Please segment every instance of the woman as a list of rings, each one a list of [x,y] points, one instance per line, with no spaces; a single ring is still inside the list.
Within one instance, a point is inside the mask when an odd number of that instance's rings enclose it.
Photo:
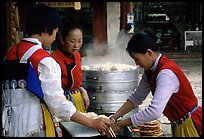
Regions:
[[[174,137],[188,136],[192,137],[195,136],[197,137],[202,135],[202,107],[198,105],[198,101],[187,78],[177,64],[170,60],[158,51],[159,50],[156,42],[157,40],[154,34],[149,31],[143,31],[135,34],[129,41],[126,49],[129,54],[136,64],[143,68],[144,68],[144,73],[138,87],[122,106],[118,110],[115,114],[111,116],[112,121],[116,121],[120,117],[137,107],[142,103],[150,92],[152,93],[153,97],[149,106],[145,109],[131,116],[127,119],[122,120],[118,122],[113,127],[116,132],[118,132],[125,126],[132,125],[137,127],[142,124],[158,119],[162,113],[171,121],[172,127],[172,133]]]
[[[81,62],[80,64],[81,58],[80,53],[78,52],[82,46],[83,40],[83,38],[82,29],[80,25],[73,23],[74,24],[69,23],[65,23],[61,33],[60,38],[61,45],[51,54],[54,59],[58,62],[61,68],[62,72],[61,78],[62,80],[62,87],[64,91],[64,93],[67,99],[72,101],[78,111],[85,112],[88,108],[90,104],[89,98],[87,92],[82,86],[82,75]]]
[[[102,130],[107,132],[110,121],[104,118],[94,119],[88,117],[78,112],[72,102],[66,100],[61,84],[61,70],[59,64],[43,49],[49,48],[55,39],[60,26],[60,19],[58,13],[53,9],[48,6],[42,5],[35,5],[29,10],[26,20],[26,33],[27,37],[23,39],[17,44],[11,47],[8,51],[3,64],[3,72],[4,72],[2,88],[3,93],[2,120],[2,136],[21,137],[29,136],[40,137],[54,137],[62,135],[58,126],[54,127],[60,121],[73,121],[89,127]]]

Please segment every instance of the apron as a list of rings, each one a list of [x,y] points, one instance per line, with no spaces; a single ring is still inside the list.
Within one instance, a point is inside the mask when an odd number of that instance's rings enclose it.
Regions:
[[[75,106],[77,110],[81,112],[86,113],[86,110],[82,96],[79,88],[73,91],[68,91],[70,92],[66,91],[64,93],[65,97],[66,95],[67,100],[71,101]]]
[[[199,137],[198,133],[194,125],[193,121],[191,117],[191,115],[198,107],[197,105],[193,110],[183,117],[173,122],[171,122],[172,128],[173,137]]]
[[[40,137],[38,136],[54,137],[56,136],[51,114],[47,108],[43,100],[43,93],[39,81],[31,64],[25,59],[19,60],[5,60],[3,64],[3,75],[2,88],[3,92],[2,119],[2,136],[20,137],[33,136]],[[36,49],[29,54],[32,55],[35,51],[39,49],[38,45],[30,48]],[[44,131],[43,127],[43,123],[45,124],[46,128]]]

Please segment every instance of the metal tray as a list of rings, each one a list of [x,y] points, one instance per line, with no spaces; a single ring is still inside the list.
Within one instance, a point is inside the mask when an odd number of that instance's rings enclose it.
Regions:
[[[64,132],[68,132],[72,137],[89,137],[100,136],[100,134],[97,129],[90,128],[83,125],[79,124],[75,122],[69,121],[71,122],[62,122],[60,123],[64,130],[67,130]]]

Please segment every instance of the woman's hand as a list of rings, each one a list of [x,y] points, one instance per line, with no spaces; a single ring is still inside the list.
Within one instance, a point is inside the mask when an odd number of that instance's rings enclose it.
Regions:
[[[81,91],[82,98],[84,102],[86,110],[89,108],[90,104],[89,96],[88,95],[86,90],[82,87],[80,87],[80,91]]]
[[[119,123],[120,122],[116,122],[116,123],[111,125],[111,127],[116,134],[120,132],[122,129],[122,128]]]
[[[81,124],[88,127],[98,129],[96,130],[100,131],[99,133],[103,134],[101,135],[106,135],[106,133],[108,133],[109,128],[111,124],[110,119],[104,116],[99,116],[95,119],[87,116],[86,113],[83,113],[79,111],[77,111],[72,115],[71,120],[73,121]]]
[[[93,124],[93,128],[99,129],[98,130],[98,132],[102,135],[108,135],[110,125],[111,125],[110,119],[105,118],[101,117],[100,117],[96,119],[94,119]]]

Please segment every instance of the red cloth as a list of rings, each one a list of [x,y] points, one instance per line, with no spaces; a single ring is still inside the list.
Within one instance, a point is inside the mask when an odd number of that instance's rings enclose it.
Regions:
[[[29,49],[33,46],[37,44],[30,42],[22,40],[19,44],[14,45],[8,50],[6,58],[8,60],[17,60],[17,53],[18,55],[19,61],[22,57],[28,50]],[[31,62],[34,69],[37,75],[38,75],[38,65],[40,61],[41,60],[45,57],[47,57],[51,55],[46,51],[43,49],[39,49],[33,53],[29,58],[30,63]],[[18,54],[17,51],[17,49],[18,50]],[[18,49],[17,48],[18,46]]]
[[[56,61],[60,64],[62,72],[62,85],[63,89],[67,91],[71,91],[75,90],[81,86],[82,82],[82,76],[81,61],[81,57],[79,52],[78,52],[74,54],[74,58],[72,59],[64,54],[61,50],[57,48],[51,55]],[[68,64],[69,69],[68,70],[66,64]]]
[[[190,83],[186,76],[185,75],[175,62],[174,62],[171,60],[170,60],[163,55],[161,57],[156,70],[152,73],[151,71],[146,71],[153,95],[156,87],[156,78],[159,72],[164,69],[169,69],[175,73],[178,78],[180,84],[178,92],[173,94],[170,98],[163,112],[166,117],[171,121],[175,121],[175,120],[179,119],[184,116],[189,112],[192,111],[195,106],[198,105],[198,101],[194,93]],[[198,133],[201,133],[202,131],[202,108],[200,107],[192,114],[192,118]]]

